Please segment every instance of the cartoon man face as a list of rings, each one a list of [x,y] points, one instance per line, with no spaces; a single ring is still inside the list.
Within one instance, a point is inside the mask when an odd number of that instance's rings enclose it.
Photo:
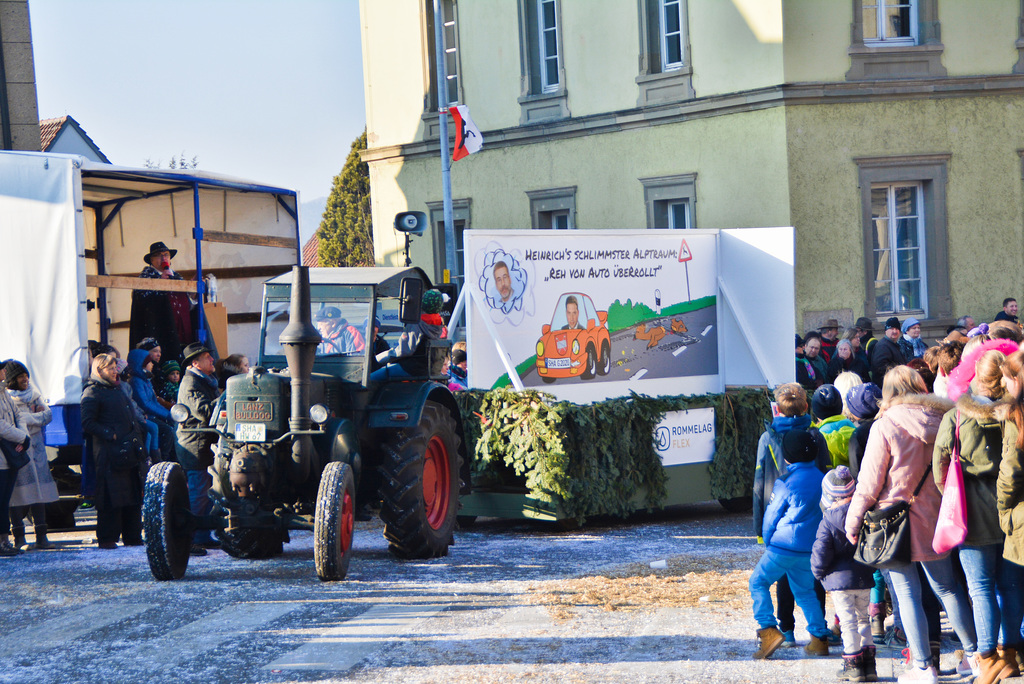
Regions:
[[[575,301],[568,301],[566,305],[566,315],[569,329],[574,329],[578,327],[578,320],[579,316],[578,305]]]
[[[512,291],[511,280],[508,268],[505,263],[500,261],[495,264],[493,272],[494,274],[495,285],[503,302],[508,302],[512,295]]]

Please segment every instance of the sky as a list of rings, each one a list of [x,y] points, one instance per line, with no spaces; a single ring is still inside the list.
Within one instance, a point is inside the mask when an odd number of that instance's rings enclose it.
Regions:
[[[341,169],[354,139],[364,130],[365,122],[358,0],[29,0],[40,119],[71,115],[115,165],[142,167],[147,159],[166,167],[172,156],[198,157],[198,169],[298,190],[303,203],[329,194],[333,178]],[[303,226],[306,235],[316,226]]]

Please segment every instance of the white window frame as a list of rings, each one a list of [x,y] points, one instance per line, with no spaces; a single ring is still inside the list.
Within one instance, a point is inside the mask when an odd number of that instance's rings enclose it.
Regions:
[[[661,49],[661,69],[663,73],[685,67],[686,57],[686,37],[684,33],[686,28],[683,13],[685,3],[681,0],[658,0],[659,6],[659,34]],[[676,12],[679,30],[670,34],[667,29],[666,18],[670,10]],[[679,61],[668,62],[669,42],[673,38],[677,43],[677,50],[680,57]]]
[[[666,209],[669,223],[668,228],[673,230],[682,229],[689,229],[691,224],[690,217],[690,206],[689,201],[685,200],[667,201],[666,205]],[[676,225],[675,213],[672,209],[676,206],[683,206],[683,225]]]
[[[875,281],[889,281],[892,307],[886,310],[877,307],[877,293],[875,298],[877,315],[919,313],[928,316],[928,286],[925,202],[922,182],[900,182],[876,183],[871,185],[872,194],[879,189],[886,189],[886,217],[879,219],[872,217],[873,221],[883,220],[887,221],[888,245],[883,248],[889,250],[889,277],[882,279],[876,270]],[[907,217],[896,215],[896,189],[912,188],[915,194],[917,233],[917,246],[912,248],[901,247],[896,243],[898,221]],[[899,269],[899,253],[914,248],[918,253],[918,277],[914,279],[900,278]],[[918,300],[922,306],[913,308],[903,308],[900,303],[900,283],[918,279],[920,289]],[[874,253],[881,251],[875,248]],[[875,253],[871,257],[876,260]]]
[[[542,93],[549,93],[557,92],[560,87],[561,55],[559,51],[559,36],[557,0],[536,0],[538,29],[539,67],[541,79]],[[554,54],[548,54],[546,36],[550,32],[554,37]],[[551,7],[552,26],[545,26],[545,6]],[[549,68],[549,62],[554,58],[554,68]]]
[[[866,13],[870,7],[874,7],[876,11],[876,32],[879,37],[871,39],[865,38],[863,43],[867,46],[887,46],[918,45],[918,0],[864,0],[862,11]],[[910,12],[910,36],[886,38],[886,21],[888,16],[885,9],[908,4]]]

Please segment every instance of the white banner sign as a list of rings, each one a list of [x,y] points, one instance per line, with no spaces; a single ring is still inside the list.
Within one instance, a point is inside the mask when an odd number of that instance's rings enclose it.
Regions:
[[[715,453],[715,417],[713,408],[705,408],[681,411],[668,412],[655,430],[655,444],[664,466],[668,466],[708,462],[712,461]]]
[[[507,368],[514,368],[523,385],[554,394],[558,398],[584,403],[628,395],[631,391],[653,395],[698,394],[723,391],[719,359],[717,231],[466,231],[466,287],[473,303],[469,308],[470,385],[481,389],[510,384]]]

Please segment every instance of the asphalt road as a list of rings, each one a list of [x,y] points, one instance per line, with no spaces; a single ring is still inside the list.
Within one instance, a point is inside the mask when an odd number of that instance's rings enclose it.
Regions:
[[[693,607],[654,604],[644,611],[608,610],[585,598],[560,617],[537,597],[537,586],[561,587],[568,578],[587,577],[635,563],[646,576],[650,562],[701,561],[713,565],[727,555],[752,568],[760,552],[749,533],[749,514],[727,514],[716,502],[676,508],[623,522],[599,520],[579,531],[565,533],[545,523],[480,520],[471,530],[459,531],[448,558],[403,563],[388,556],[379,522],[359,523],[348,579],[324,584],[314,576],[310,533],[297,533],[280,558],[261,561],[235,560],[218,551],[192,560],[183,581],[154,582],[141,548],[95,549],[90,531],[56,535],[60,548],[0,559],[0,682],[320,682],[324,681],[395,682],[649,682],[755,682],[834,681],[838,658],[807,659],[799,648],[780,652],[770,661],[752,661],[754,627],[748,604],[723,603],[717,595],[704,597]],[[731,590],[743,597],[747,573],[739,572]],[[888,654],[879,672],[901,670]]]

